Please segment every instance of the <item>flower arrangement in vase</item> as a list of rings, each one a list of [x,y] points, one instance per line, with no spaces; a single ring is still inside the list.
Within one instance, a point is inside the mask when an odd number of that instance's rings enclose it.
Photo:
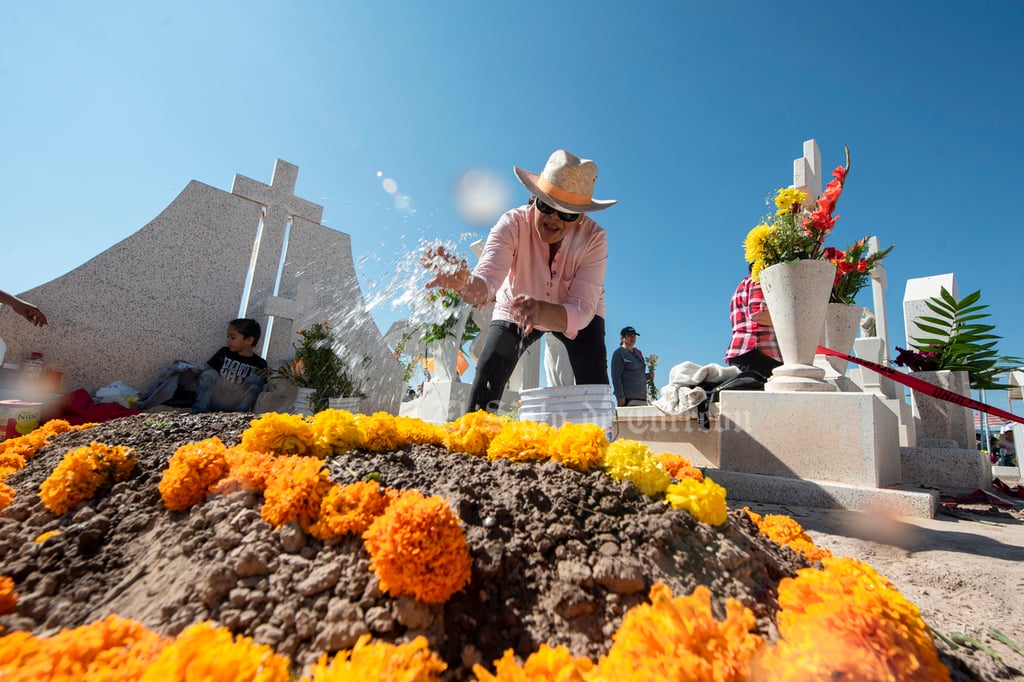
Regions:
[[[891,245],[883,251],[868,254],[870,237],[865,237],[842,251],[829,246],[824,249],[823,257],[836,266],[836,273],[829,302],[853,305],[858,294],[870,281],[872,271],[879,262],[892,251],[895,245]]]
[[[308,402],[314,414],[327,408],[329,399],[335,397],[350,397],[359,393],[359,386],[351,377],[347,360],[335,350],[336,339],[327,321],[299,331],[300,341],[293,345],[295,352],[293,360],[277,369],[277,376],[290,382],[300,388],[313,389]]]
[[[760,281],[760,273],[770,266],[783,263],[791,263],[802,260],[825,260],[824,241],[840,217],[833,214],[848,175],[850,164],[849,150],[844,147],[846,154],[846,165],[836,167],[832,173],[833,177],[819,197],[809,206],[807,193],[795,188],[784,188],[777,190],[774,200],[776,213],[765,218],[748,233],[744,243],[746,260],[752,265],[751,275],[755,281]]]

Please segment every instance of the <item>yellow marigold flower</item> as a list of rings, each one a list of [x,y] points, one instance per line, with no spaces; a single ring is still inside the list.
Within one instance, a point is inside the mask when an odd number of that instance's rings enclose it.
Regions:
[[[416,490],[403,491],[372,524],[362,536],[371,558],[371,568],[378,577],[380,589],[397,597],[408,594],[425,603],[442,603],[470,582],[472,562],[463,529],[458,518],[445,500],[439,497],[425,497]]]
[[[100,487],[107,483],[125,480],[130,474],[135,464],[135,453],[127,446],[110,446],[94,441],[91,445],[69,451],[46,480],[42,483],[39,495],[48,510],[57,515],[62,515],[81,502],[92,498]]]
[[[52,530],[43,533],[37,536],[34,540],[35,543],[41,543],[52,537],[62,534],[60,530]]]
[[[609,445],[604,454],[603,465],[609,476],[618,481],[630,480],[642,494],[652,496],[657,495],[665,491],[671,483],[671,478],[656,460],[648,446],[637,441],[626,439],[620,439]]]
[[[158,489],[166,507],[173,511],[180,511],[201,503],[205,500],[208,490],[228,473],[229,468],[226,456],[227,448],[217,436],[195,443],[190,443],[179,447],[168,461],[168,468],[164,470]]]
[[[6,682],[35,682],[42,680],[139,680],[170,640],[154,633],[140,623],[113,615],[104,619],[72,629],[62,630],[51,637],[38,638],[26,632],[16,632],[0,637],[0,677]]]
[[[748,679],[751,660],[764,646],[764,639],[751,632],[757,623],[754,614],[736,600],[728,599],[726,603],[726,618],[722,621],[716,620],[711,609],[711,592],[704,586],[698,585],[691,596],[673,598],[670,588],[659,582],[653,586],[650,593],[651,603],[638,606],[627,612],[618,631],[614,634],[612,648],[597,664],[597,678],[603,680],[693,680],[738,681]]]
[[[371,415],[356,415],[356,423],[362,433],[363,439],[363,447],[367,450],[373,452],[382,452],[396,450],[407,444],[401,440],[393,415],[385,412],[377,412]]]
[[[31,459],[36,453],[40,449],[46,445],[48,441],[49,434],[42,430],[38,429],[28,434],[0,442],[0,453],[17,455],[27,460]]]
[[[521,667],[517,662],[512,649],[507,649],[502,658],[494,661],[495,673],[491,675],[481,664],[474,665],[473,671],[479,682],[584,682],[590,678],[585,675],[594,669],[594,663],[585,657],[575,658],[565,646],[551,647],[544,642],[537,651],[529,656]]]
[[[340,454],[363,447],[363,435],[352,413],[342,410],[327,409],[320,412],[313,417],[312,423],[314,433],[326,453]]]
[[[556,430],[548,424],[529,421],[507,422],[499,433],[492,439],[487,449],[487,457],[492,460],[504,458],[517,462],[536,461],[547,460],[553,448],[553,444],[556,434]]]
[[[327,472],[323,470],[323,461],[315,457],[283,456],[274,460],[264,493],[264,503],[261,509],[261,517],[275,528],[296,519],[304,530],[308,531],[318,518],[322,499],[332,485]]]
[[[778,590],[780,609],[778,616],[780,639],[757,665],[757,672],[771,674],[760,679],[785,680],[828,679],[949,680],[949,671],[939,660],[928,629],[915,606],[904,598],[891,584],[868,565],[854,559],[823,558],[825,570],[801,569],[795,578],[782,579]]]
[[[246,450],[286,455],[323,456],[327,454],[323,446],[319,443],[311,423],[301,415],[268,413],[250,422],[250,427],[242,433],[241,446]]]
[[[772,236],[774,231],[773,227],[762,223],[751,229],[744,240],[745,260],[751,263],[764,259],[766,254],[766,246]]]
[[[437,445],[443,445],[446,432],[443,427],[427,423],[420,419],[403,416],[399,416],[394,418],[400,442],[412,444]]]
[[[490,443],[501,431],[507,420],[482,410],[466,414],[454,421],[443,426],[445,433],[443,439],[444,446],[451,452],[463,452],[476,456],[483,456],[487,454]]]
[[[13,502],[15,495],[15,490],[10,486],[2,482],[2,477],[0,477],[0,511],[6,508]]]
[[[412,642],[397,645],[386,642],[370,642],[371,636],[365,633],[359,639],[352,650],[342,650],[328,663],[328,656],[324,653],[311,668],[308,675],[302,678],[302,682],[349,682],[357,680],[375,681],[382,680],[401,682],[435,682],[441,680],[440,674],[448,667],[439,656],[430,650],[425,636],[417,636]]]
[[[726,490],[708,477],[699,482],[694,479],[685,478],[667,487],[666,494],[666,501],[674,507],[688,511],[694,518],[701,522],[716,526],[725,522],[727,518]]]
[[[827,556],[832,556],[831,551],[816,547],[811,539],[797,521],[785,515],[776,515],[770,514],[763,517],[745,508],[748,514],[758,526],[760,532],[779,545],[786,546],[802,554],[810,561],[818,561]]]
[[[210,492],[218,494],[227,494],[241,490],[256,491],[262,492],[266,488],[272,469],[275,456],[268,453],[248,451],[239,446],[227,449],[225,456],[229,469],[228,474],[210,488]]]
[[[17,600],[14,583],[13,579],[8,576],[0,575],[0,615],[5,615],[14,612]]]
[[[775,199],[775,203],[777,207],[776,215],[783,215],[793,212],[794,205],[802,205],[807,198],[806,193],[794,188],[782,188],[777,191]]]
[[[90,427],[96,425],[92,423],[77,427],[73,427],[70,423],[65,420],[57,419],[53,419],[40,426],[41,431],[49,437],[54,435],[58,435],[63,433]]]
[[[228,629],[215,626],[208,622],[202,622],[186,628],[175,641],[166,647],[141,677],[140,682],[184,682],[194,680],[216,680],[220,682],[287,682],[291,680],[289,669],[290,663],[288,658],[275,654],[269,646],[255,643],[252,639],[241,635],[234,637]]]
[[[689,459],[680,454],[670,453],[667,452],[654,455],[654,459],[664,468],[667,473],[674,478],[678,479],[686,477],[695,477],[686,470],[692,469],[698,473],[701,472],[694,467]]]
[[[326,540],[348,534],[362,535],[376,518],[384,512],[397,493],[383,488],[375,481],[356,482],[345,486],[334,484],[322,499],[318,519],[309,529],[312,535],[322,540]]]
[[[605,431],[601,426],[594,424],[578,424],[566,423],[558,429],[554,439],[552,450],[552,457],[566,466],[579,471],[588,471],[591,467],[596,466],[602,461],[603,455],[609,444]]]

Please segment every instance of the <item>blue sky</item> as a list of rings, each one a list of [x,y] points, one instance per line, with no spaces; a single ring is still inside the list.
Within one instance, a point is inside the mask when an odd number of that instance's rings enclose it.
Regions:
[[[792,181],[792,165],[806,139],[817,138],[826,172],[841,162],[846,143],[854,161],[830,244],[841,247],[871,233],[897,247],[887,259],[890,346],[903,345],[902,300],[906,278],[954,272],[962,295],[981,288],[1006,354],[1024,355],[1024,309],[1019,300],[1021,274],[1018,163],[1024,156],[1023,3],[887,3],[647,2],[628,10],[622,2],[373,2],[6,3],[0,35],[0,199],[4,207],[4,289],[19,293],[59,276],[148,224],[193,179],[227,190],[236,172],[268,183],[277,157],[300,166],[296,194],[324,206],[324,223],[350,234],[364,287],[383,280],[421,239],[455,239],[470,232],[484,237],[490,225],[471,222],[457,211],[452,186],[468,168],[496,173],[510,193],[506,209],[528,198],[511,173],[513,164],[538,172],[553,149],[564,148],[598,162],[597,197],[619,199],[619,205],[594,216],[609,231],[610,259],[607,279],[609,351],[627,323],[640,330],[639,348],[659,356],[663,374],[678,361],[720,362],[729,339],[728,300],[744,272],[741,241],[765,210],[764,198]],[[381,305],[373,312],[383,330],[403,312]],[[381,185],[390,177],[409,203],[399,206]]]

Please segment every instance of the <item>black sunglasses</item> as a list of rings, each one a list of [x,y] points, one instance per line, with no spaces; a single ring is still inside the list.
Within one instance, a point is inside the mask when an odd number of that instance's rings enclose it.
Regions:
[[[555,209],[538,198],[535,199],[535,204],[538,210],[547,215],[551,215],[552,213],[556,213]],[[576,213],[568,213],[560,211],[557,211],[557,214],[560,219],[565,222],[574,222],[579,218],[580,214]]]

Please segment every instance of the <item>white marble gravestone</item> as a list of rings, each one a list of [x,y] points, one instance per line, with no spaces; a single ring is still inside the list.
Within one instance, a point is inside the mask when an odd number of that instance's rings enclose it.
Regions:
[[[21,294],[45,311],[51,324],[41,329],[14,322],[12,310],[0,310],[0,324],[18,332],[5,335],[9,358],[20,359],[32,351],[42,351],[48,368],[63,372],[62,391],[84,388],[91,392],[117,380],[143,391],[166,365],[181,359],[201,366],[224,342],[227,323],[235,317],[252,317],[262,325],[264,336],[256,348],[274,368],[291,357],[297,330],[328,320],[354,362],[368,398],[367,408],[396,412],[401,393],[401,367],[391,354],[364,304],[357,280],[349,235],[320,224],[323,207],[294,196],[298,167],[278,159],[270,185],[237,175],[230,193],[193,180],[151,223],[64,275]]]

